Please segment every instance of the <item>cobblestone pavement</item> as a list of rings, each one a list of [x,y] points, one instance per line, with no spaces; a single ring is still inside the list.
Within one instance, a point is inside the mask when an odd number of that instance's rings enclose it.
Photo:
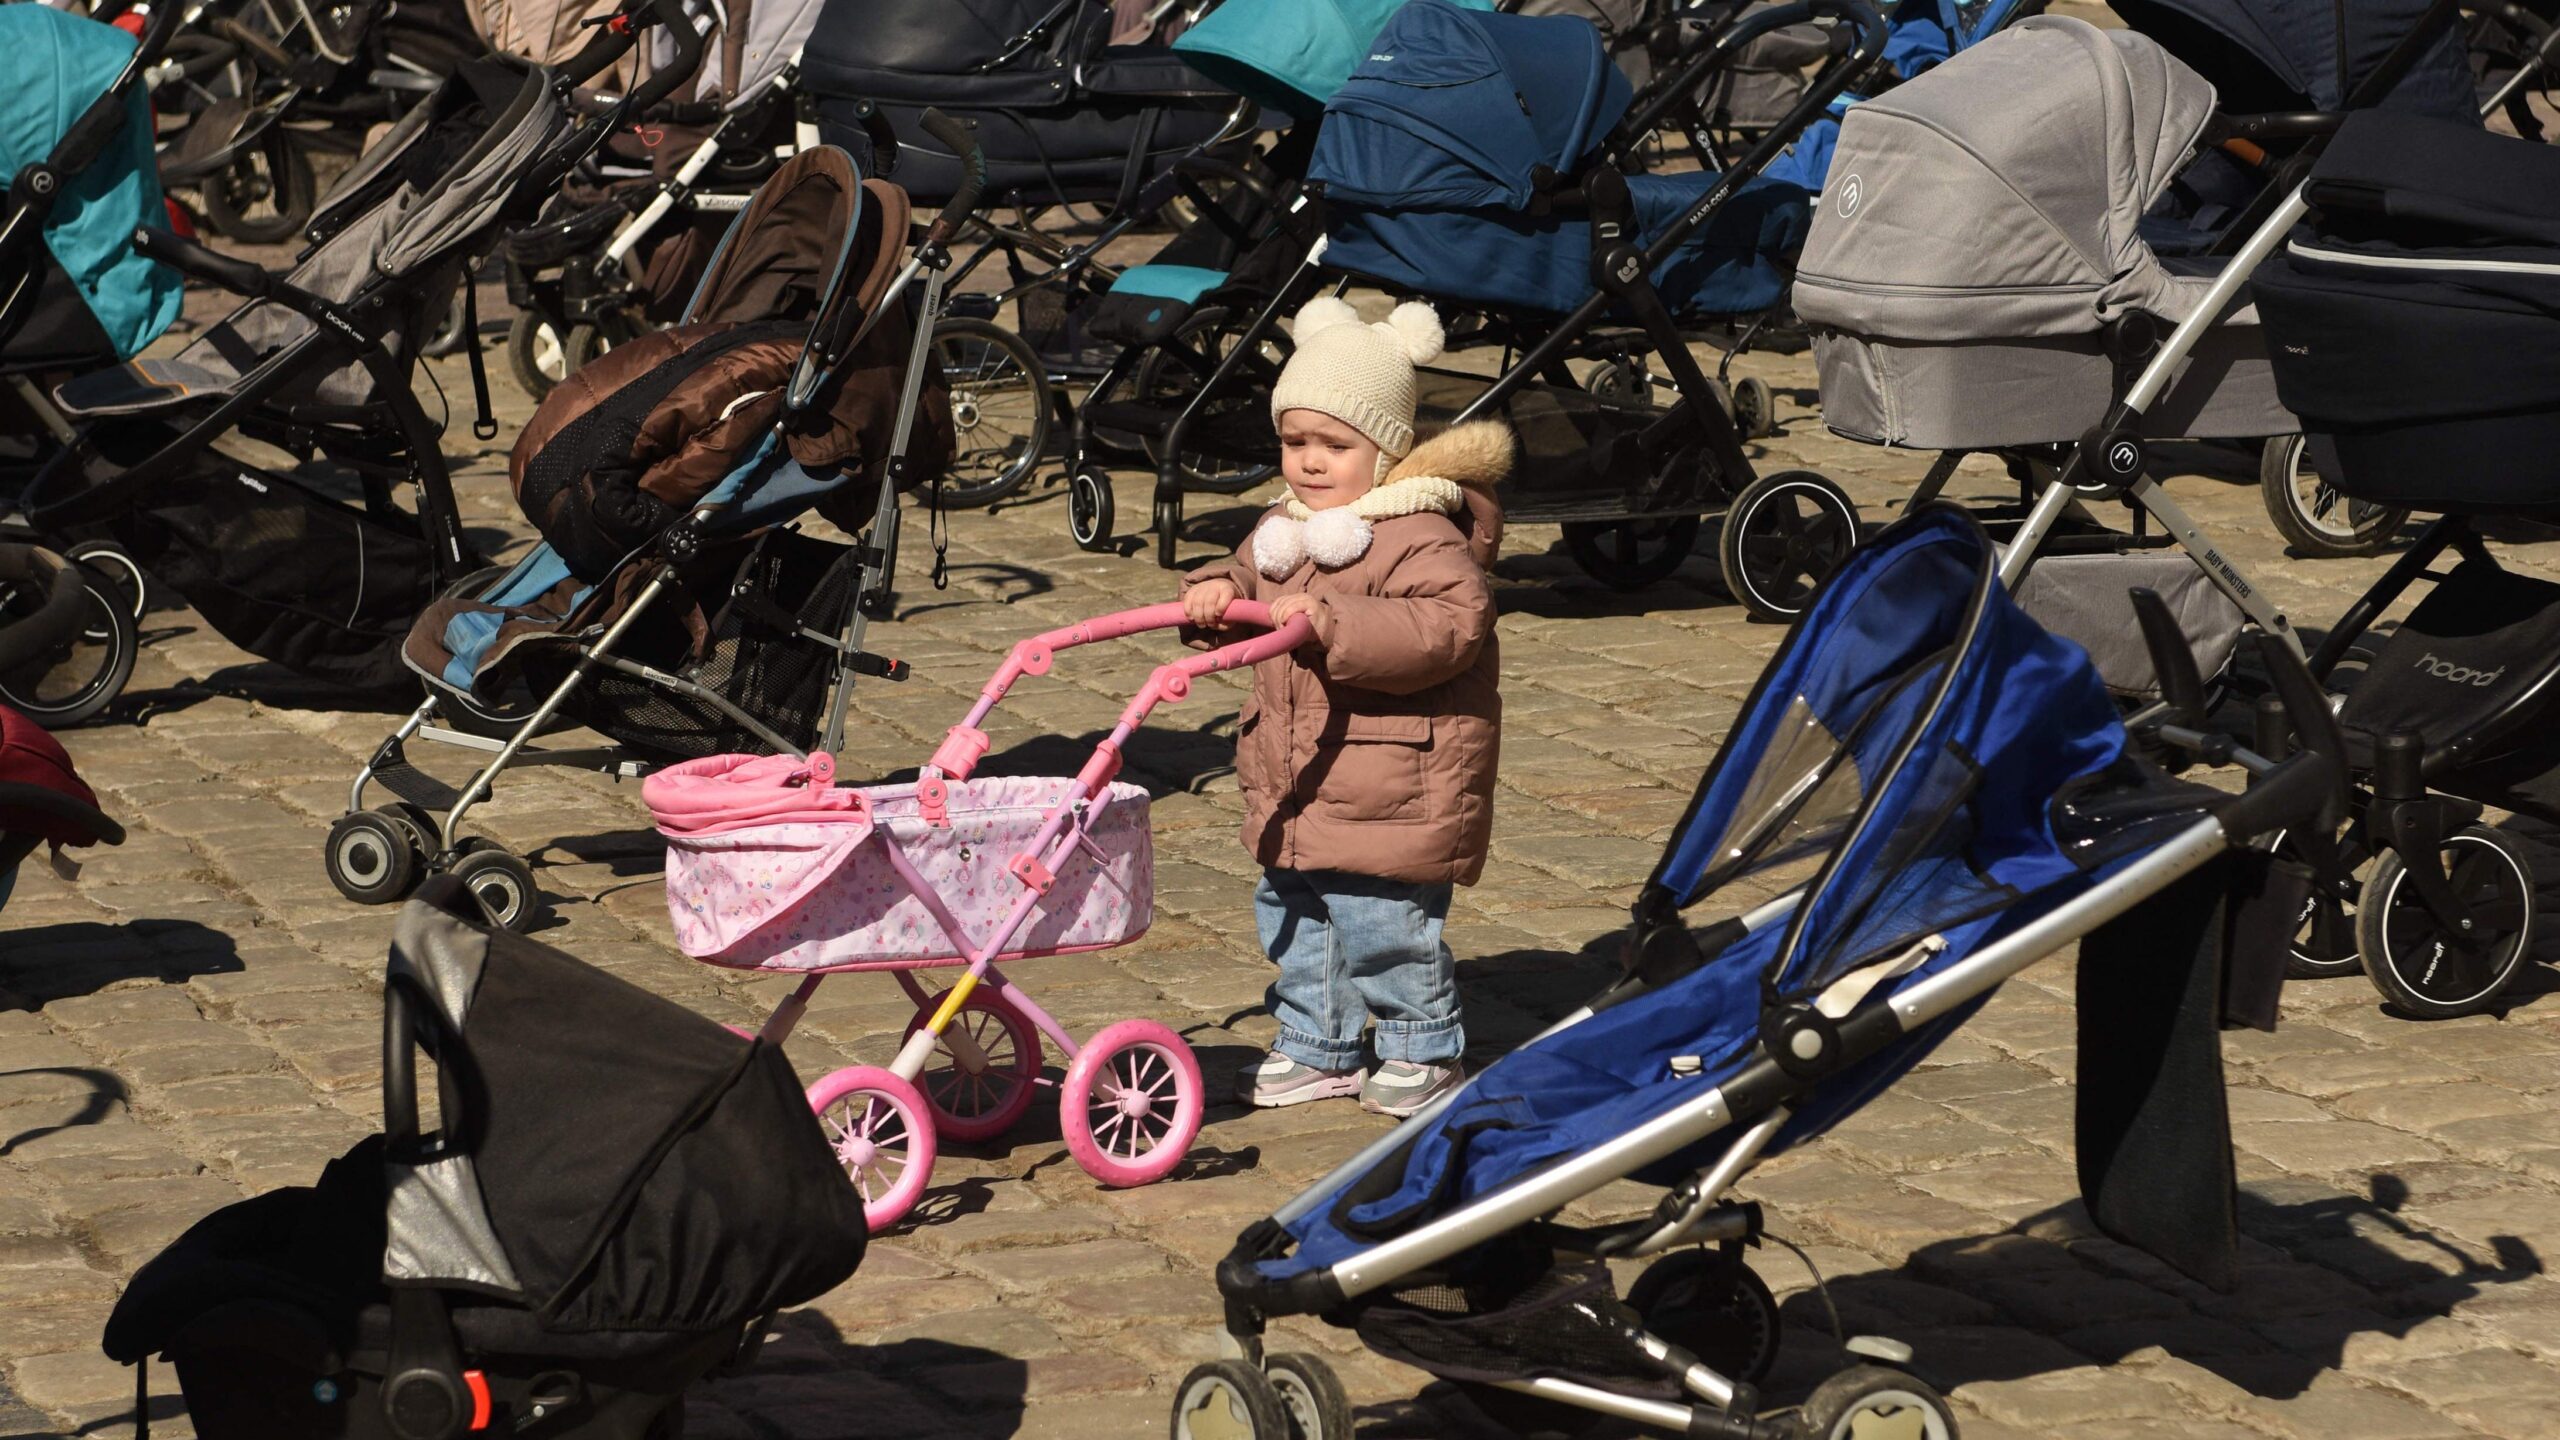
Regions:
[[[2051,962],[2012,985],[1922,1068],[1826,1139],[1761,1170],[1744,1187],[1819,1266],[1843,1322],[1907,1339],[1953,1393],[1973,1440],[2313,1440],[2560,1435],[2560,1285],[2541,1271],[2560,1241],[2560,1011],[2542,974],[2507,1016],[2424,1026],[2387,1015],[2362,979],[2292,986],[2281,1030],[2228,1039],[2247,1269],[2235,1294],[2213,1295],[2092,1232],[2075,1203],[2070,1143],[2075,1030],[2069,965]],[[197,1216],[246,1195],[304,1181],[378,1120],[378,982],[392,915],[343,902],[323,878],[318,845],[357,764],[393,722],[247,659],[179,609],[161,609],[121,719],[65,738],[131,838],[65,882],[30,864],[0,942],[0,1434],[124,1435],[132,1378],[97,1352],[98,1329],[125,1276]],[[702,1438],[1158,1435],[1174,1378],[1213,1349],[1212,1263],[1238,1230],[1370,1138],[1385,1123],[1337,1102],[1256,1114],[1220,1103],[1178,1178],[1135,1192],[1101,1191],[1066,1157],[1054,1114],[1038,1110],[1005,1142],[946,1146],[929,1199],[838,1292],[789,1315],[751,1373],[704,1389],[688,1422]],[[1548,528],[1523,527],[1499,568],[1507,714],[1494,859],[1451,914],[1474,1062],[1488,1061],[1597,988],[1626,904],[1781,631],[1750,623],[1712,588],[1707,554],[1649,593],[1620,596],[1582,579]],[[1215,1096],[1270,1036],[1230,765],[1238,686],[1223,679],[1166,713],[1130,747],[1130,773],[1155,791],[1158,922],[1142,942],[1114,952],[1023,962],[1009,972],[1080,1033],[1127,1015],[1170,1021],[1196,1046]],[[843,769],[882,776],[919,763],[1012,639],[1074,618],[1169,596],[1174,581],[1145,557],[1081,554],[1067,539],[1059,490],[949,520],[951,587],[931,589],[918,527],[899,618],[875,634],[916,676],[860,686]],[[725,1022],[757,1024],[785,987],[689,963],[670,946],[654,843],[634,785],[538,771],[503,787],[484,831],[533,859],[557,917],[541,938]],[[1083,651],[999,712],[997,764],[1044,771],[1070,764],[1166,652],[1129,642]],[[2382,562],[2299,562],[2280,553],[2243,465],[2195,451],[2171,489],[2306,623],[2336,614]],[[1756,463],[1822,469],[1886,519],[1922,464],[1828,438],[1813,415],[1810,365],[1752,361],[1779,389],[1784,427]],[[1462,1399],[1320,1327],[1287,1324],[1281,1340],[1334,1356],[1374,1436],[1472,1435],[1482,1423]],[[789,1050],[804,1075],[889,1056],[911,1012],[882,977],[827,983]],[[1784,1402],[1838,1361],[1804,1264],[1767,1248],[1752,1263],[1785,1298],[1786,1348],[1771,1394]],[[497,450],[454,427],[465,507],[484,541],[522,544]],[[1235,540],[1251,510],[1206,503],[1182,549],[1196,560]],[[2505,552],[2529,570],[2560,571],[2560,547],[2519,531]],[[1615,1187],[1576,1212],[1626,1214],[1650,1198]],[[460,412],[468,381],[450,361],[436,368]],[[1986,471],[1956,488],[1996,498],[2006,483]],[[157,1434],[188,1433],[170,1396]],[[506,419],[529,408],[498,379]]]

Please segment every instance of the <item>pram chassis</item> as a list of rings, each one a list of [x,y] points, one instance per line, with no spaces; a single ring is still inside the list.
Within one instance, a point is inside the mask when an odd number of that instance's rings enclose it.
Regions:
[[[2228,753],[2252,777],[2245,793],[2182,828],[2090,889],[1958,961],[1824,1027],[1764,1025],[1752,1058],[1736,1076],[1635,1127],[1508,1183],[1443,1215],[1327,1267],[1267,1282],[1255,1268],[1284,1239],[1283,1228],[1307,1216],[1345,1181],[1384,1160],[1409,1136],[1406,1126],[1387,1133],[1244,1233],[1215,1273],[1226,1311],[1220,1342],[1230,1361],[1197,1369],[1176,1392],[1175,1435],[1181,1440],[1185,1404],[1202,1382],[1249,1389],[1267,1361],[1262,1336],[1269,1318],[1330,1313],[1365,1295],[1427,1276],[1439,1264],[1528,1224],[1557,1249],[1628,1259],[1759,1230],[1756,1215],[1723,1199],[1815,1086],[1960,1008],[2220,856],[2332,808],[2344,787],[2344,761],[2317,687],[2289,649],[2262,637],[2259,648],[2277,679],[2285,713],[2310,742],[2280,761],[2237,746]],[[1501,1387],[1680,1434],[1746,1440],[1835,1440],[1794,1419],[1760,1420],[1757,1391],[1641,1329],[1625,1336],[1677,1378],[1692,1403],[1652,1400],[1543,1375]],[[1595,1227],[1571,1227],[1551,1218],[1568,1203],[1740,1124],[1743,1128],[1714,1161],[1674,1188],[1647,1218]],[[1542,1039],[1646,992],[1645,980],[1631,974],[1541,1034]],[[1745,933],[1791,921],[1806,892],[1797,889],[1738,918]],[[2200,753],[2219,744],[2192,728],[2155,724],[2154,739]],[[1892,1342],[1858,1336],[1847,1343],[1851,1355],[1904,1363],[1910,1351]],[[1465,1093],[1459,1089],[1417,1114],[1407,1126],[1423,1126]],[[1649,917],[1639,909],[1634,944],[1644,946],[1653,928],[1682,922]],[[2173,626],[2145,631],[2157,651]],[[2176,657],[2161,655],[2162,673],[2179,668]]]

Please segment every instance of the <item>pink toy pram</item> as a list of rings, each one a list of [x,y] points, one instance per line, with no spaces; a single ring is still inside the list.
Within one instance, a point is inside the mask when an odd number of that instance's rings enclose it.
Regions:
[[[669,909],[681,948],[708,963],[804,976],[756,1037],[777,1045],[787,1038],[826,973],[890,970],[918,1009],[891,1067],[855,1066],[825,1075],[808,1093],[878,1231],[900,1220],[923,1194],[941,1135],[980,1141],[1003,1133],[1029,1109],[1041,1075],[1043,1034],[1069,1058],[1060,1096],[1062,1131],[1074,1159],[1106,1186],[1144,1185],[1170,1173],[1198,1132],[1205,1101],[1197,1060],[1174,1030],[1145,1018],[1117,1021],[1082,1044],[992,966],[997,961],[1111,947],[1141,936],[1152,920],[1152,853],[1145,791],[1115,780],[1126,740],[1156,706],[1185,699],[1195,678],[1289,652],[1309,633],[1306,620],[1158,668],[1076,777],[970,778],[991,742],[980,726],[1020,676],[1046,674],[1060,649],[1182,625],[1183,606],[1165,603],[1101,617],[1020,641],[912,785],[837,787],[830,758],[721,756],[673,767],[648,778],[643,794],[668,842]],[[1230,622],[1268,626],[1268,606],[1239,600],[1226,611]],[[967,966],[948,991],[926,989],[915,970]]]

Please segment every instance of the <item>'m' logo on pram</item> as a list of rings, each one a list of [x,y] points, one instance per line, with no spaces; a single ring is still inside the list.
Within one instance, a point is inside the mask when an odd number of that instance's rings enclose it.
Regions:
[[[2503,674],[2504,666],[2489,670],[2461,666],[2439,660],[2430,652],[2416,661],[2414,667],[2423,670],[2434,678],[2452,683],[2485,688],[2493,683]]]
[[[1844,219],[1852,216],[1861,203],[1863,190],[1861,177],[1853,172],[1844,179],[1841,185],[1838,212]]]

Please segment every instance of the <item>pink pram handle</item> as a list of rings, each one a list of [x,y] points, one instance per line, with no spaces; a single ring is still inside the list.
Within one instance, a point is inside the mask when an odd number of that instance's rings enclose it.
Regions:
[[[1189,616],[1181,602],[1168,602],[1100,616],[1019,641],[988,682],[966,718],[949,732],[929,764],[944,777],[965,780],[990,744],[980,724],[1021,676],[1047,674],[1058,650],[1189,624]],[[1120,746],[1157,705],[1187,699],[1192,682],[1201,676],[1260,663],[1293,650],[1313,633],[1309,620],[1300,615],[1279,628],[1159,667],[1126,709],[1110,737],[1103,741],[1078,777],[1088,795],[1107,785],[1120,769]],[[1239,599],[1229,603],[1221,617],[1223,622],[1269,627],[1270,607],[1264,602]]]

